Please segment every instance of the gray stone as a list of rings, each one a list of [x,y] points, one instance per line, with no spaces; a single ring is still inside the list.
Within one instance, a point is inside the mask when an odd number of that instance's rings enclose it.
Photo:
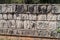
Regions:
[[[46,20],[46,15],[38,15],[38,20]]]
[[[12,19],[12,14],[8,14],[8,19]]]
[[[3,19],[3,17],[1,13],[0,15],[0,19]]]
[[[57,20],[60,20],[60,15],[57,15]]]
[[[33,14],[29,14],[29,20],[37,20],[36,17],[37,16]]]
[[[9,28],[10,28],[14,29],[16,25],[15,22],[15,20],[9,20],[7,21],[8,27]]]
[[[21,18],[22,14],[15,14],[16,16],[16,18],[21,20],[22,18],[22,16]]]
[[[2,7],[2,13],[13,12],[15,12],[15,6],[12,4],[7,5],[9,4],[3,4]]]
[[[57,28],[57,22],[56,21],[54,22],[49,22],[48,30],[53,31]]]
[[[34,5],[28,5],[28,12],[31,13],[36,13],[36,8],[37,6],[33,4]]]
[[[37,21],[37,25],[36,29],[47,29],[48,27],[48,22],[46,21]]]
[[[24,20],[28,20],[28,14],[21,14],[21,19]]]
[[[57,16],[56,15],[48,14],[47,16],[47,20],[56,20],[57,18]]]
[[[16,20],[16,28],[20,29],[24,29],[24,22],[19,20]]]
[[[2,5],[0,3],[0,13],[2,13]]]
[[[7,14],[3,14],[3,19],[7,19],[8,15],[7,17]]]

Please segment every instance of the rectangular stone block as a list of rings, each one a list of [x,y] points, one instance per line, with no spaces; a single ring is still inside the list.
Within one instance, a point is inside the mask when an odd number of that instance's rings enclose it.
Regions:
[[[8,14],[8,19],[13,19],[12,16],[12,14]]]
[[[47,29],[48,25],[48,21],[37,21],[37,25],[36,29]]]
[[[37,20],[36,17],[36,15],[34,14],[29,14],[29,20]]]
[[[56,20],[57,18],[57,16],[52,14],[48,14],[50,15],[47,15],[47,20]]]
[[[57,14],[59,14],[60,12],[60,5],[59,4],[57,5],[52,5],[52,13]]]
[[[29,21],[29,29],[35,30],[37,26],[37,22],[35,21]]]
[[[15,20],[9,20],[7,21],[8,27],[9,28],[13,29],[16,28],[16,24]]]
[[[27,20],[25,20],[24,23],[24,29],[30,29],[29,25],[29,21]]]
[[[47,5],[37,4],[37,13],[40,14],[46,14],[51,12],[51,5]]]
[[[4,21],[0,20],[0,28],[3,28],[3,22]]]
[[[49,22],[48,30],[53,31],[57,28],[57,22],[56,21],[52,22],[53,21]]]
[[[15,5],[13,4],[3,4],[2,7],[2,13],[13,12],[15,12]]]
[[[18,4],[17,6],[16,4],[15,11],[18,13],[25,13],[27,10],[27,6],[24,4]]]
[[[28,20],[28,14],[21,14],[21,19],[24,20]]]
[[[24,29],[24,21],[16,20],[16,28],[20,29]]]
[[[36,13],[37,10],[36,9],[37,6],[33,4],[34,5],[28,5],[28,13]]]
[[[8,15],[7,14],[3,14],[3,19],[7,19],[8,17]]]
[[[21,15],[22,17],[22,14],[16,14],[13,16],[16,16],[16,19],[20,19],[21,20],[22,19]]]
[[[0,19],[3,19],[3,17],[1,13],[0,15]]]
[[[57,20],[60,20],[60,15],[57,15]]]
[[[38,15],[38,20],[46,20],[47,16],[46,18],[46,15]]]

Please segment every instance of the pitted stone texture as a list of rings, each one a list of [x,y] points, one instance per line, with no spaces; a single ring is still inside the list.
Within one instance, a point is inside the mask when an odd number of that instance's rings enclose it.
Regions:
[[[37,4],[37,13],[44,14],[46,14],[51,12],[51,5],[45,5]]]
[[[47,16],[47,20],[56,20],[57,18],[57,16],[52,14],[48,14]]]
[[[16,19],[20,19],[21,21],[21,18],[22,14],[16,14],[14,16],[16,15]]]
[[[16,28],[20,29],[24,29],[24,21],[18,20],[16,20]]]
[[[13,12],[15,12],[15,5],[11,4],[3,4],[2,7],[2,13]]]
[[[36,14],[29,14],[29,20],[37,20],[36,17],[37,17]]]
[[[60,15],[57,15],[57,20],[60,20]]]
[[[37,24],[37,22],[35,21],[29,21],[29,29],[35,30],[34,29],[36,30]]]
[[[38,15],[38,20],[46,20],[46,15]]]
[[[12,14],[8,14],[8,19],[13,19],[12,16]]]
[[[60,28],[60,21],[57,21],[57,28]]]
[[[18,13],[26,13],[27,9],[27,6],[22,4],[18,4],[17,6],[16,4],[16,9],[14,10]]]
[[[33,4],[34,5],[27,5],[28,7],[28,13],[36,13],[36,8],[37,6]]]
[[[7,19],[8,17],[8,15],[7,14],[3,14],[3,19]]]
[[[53,31],[57,28],[57,22],[55,20],[54,22],[50,21],[49,23],[48,30]]]
[[[52,5],[52,13],[56,14],[60,13],[60,5]]]
[[[21,20],[28,20],[28,14],[21,14]]]
[[[48,21],[37,21],[37,25],[36,29],[47,29],[48,27]]]
[[[0,15],[0,19],[3,19],[3,17],[1,13]]]
[[[30,21],[26,20],[24,22],[24,29],[29,29],[30,27],[29,26],[29,22]]]
[[[9,20],[7,21],[8,27],[9,28],[14,29],[16,25],[15,22],[15,20]]]

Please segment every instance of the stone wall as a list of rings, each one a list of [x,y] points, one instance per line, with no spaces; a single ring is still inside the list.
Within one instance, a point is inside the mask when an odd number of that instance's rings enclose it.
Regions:
[[[53,5],[47,4],[0,4],[0,34],[5,34],[18,35],[28,36],[32,36],[45,37],[58,37],[57,31],[56,33],[55,31],[59,26],[60,28],[60,5],[58,4],[51,4]]]

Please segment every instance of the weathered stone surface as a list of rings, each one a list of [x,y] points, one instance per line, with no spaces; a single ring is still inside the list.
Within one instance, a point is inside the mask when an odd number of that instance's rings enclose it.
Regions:
[[[24,29],[24,21],[16,20],[16,28],[20,29]]]
[[[22,19],[21,15],[22,17],[22,14],[16,14],[14,16],[16,15],[16,19],[20,19],[21,20]]]
[[[11,4],[3,4],[2,7],[2,13],[13,12],[15,12],[15,5]]]
[[[57,15],[57,20],[60,20],[60,15]]]
[[[56,20],[57,18],[57,16],[52,14],[48,14],[47,16],[47,20]]]
[[[2,13],[2,7],[0,3],[0,13]]]
[[[49,25],[48,28],[49,26],[48,30],[53,31],[57,28],[57,22],[56,21],[54,22],[49,22]]]
[[[24,20],[28,20],[28,14],[21,14],[21,19]]]
[[[29,29],[36,29],[37,25],[37,22],[35,21],[29,21]]]
[[[9,20],[7,21],[8,27],[9,28],[13,29],[16,28],[15,25],[16,27],[15,20]]]
[[[57,27],[60,27],[60,21],[57,21]]]
[[[31,13],[36,13],[37,10],[36,9],[37,6],[33,4],[34,5],[28,5],[28,12]]]
[[[46,21],[37,21],[37,25],[36,29],[47,29],[48,25],[48,22]]]
[[[29,14],[29,20],[37,20],[36,17],[36,15],[34,14]]]
[[[46,20],[47,16],[46,18],[46,15],[38,15],[38,20]]]
[[[8,19],[12,19],[12,14],[8,14]]]
[[[4,21],[0,20],[0,28],[3,28],[3,22]]]
[[[0,19],[3,19],[3,17],[1,13],[0,15]]]
[[[30,29],[29,25],[29,21],[27,20],[25,20],[24,23],[24,29]]]
[[[54,13],[60,13],[60,5],[53,5],[52,8],[52,13],[56,14]]]
[[[25,13],[27,10],[27,6],[22,4],[23,5],[19,4],[17,5],[16,6],[15,12],[16,11],[18,13]]]
[[[7,14],[3,14],[3,19],[7,19],[8,15]]]

